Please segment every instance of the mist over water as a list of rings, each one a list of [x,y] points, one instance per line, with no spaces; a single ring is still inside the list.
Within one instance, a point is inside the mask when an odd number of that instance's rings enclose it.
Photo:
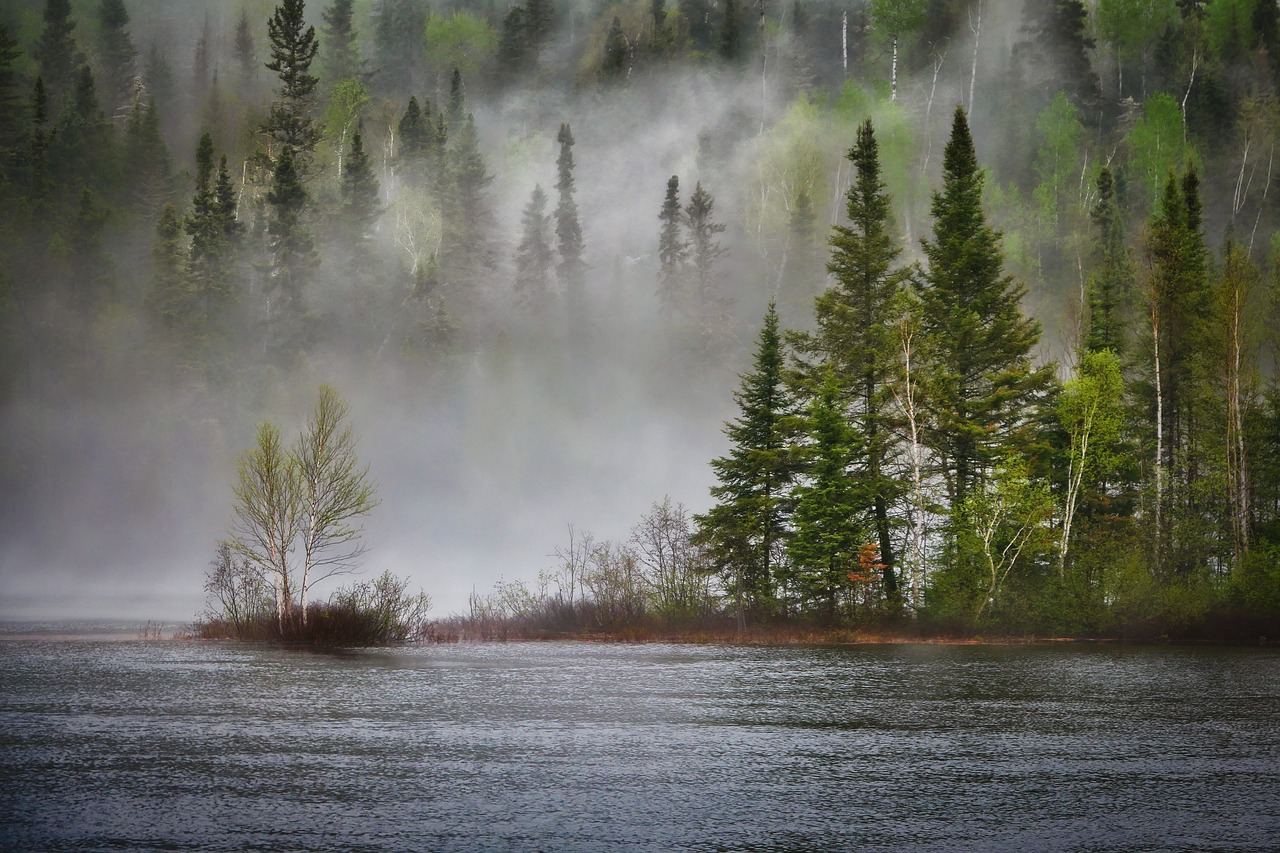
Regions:
[[[8,783],[0,802],[0,847],[47,850],[279,849],[582,850],[1258,850],[1271,848],[1280,826],[1275,788],[1280,779],[1280,657],[1272,650],[1080,647],[916,647],[775,648],[561,644],[468,645],[323,655],[241,645],[174,643],[0,642],[0,769]]]

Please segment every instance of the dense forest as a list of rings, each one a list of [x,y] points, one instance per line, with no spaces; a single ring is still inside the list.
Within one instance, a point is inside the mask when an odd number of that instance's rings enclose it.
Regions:
[[[477,542],[508,526],[536,556],[557,531],[531,528],[524,507],[546,503],[573,521],[638,485],[672,492],[617,541],[576,532],[536,583],[512,566],[491,594],[471,593],[470,622],[604,629],[655,623],[914,625],[940,631],[1258,637],[1280,621],[1280,188],[1271,192],[1280,127],[1280,6],[1273,0],[756,0],[527,0],[522,5],[440,0],[352,0],[169,4],[160,0],[49,0],[0,4],[0,559],[10,578],[60,569],[118,578],[137,562],[148,581],[197,574],[209,555],[158,539],[214,537],[226,528],[231,462],[263,419],[300,423],[319,383],[341,387],[372,446],[383,506],[375,547],[436,521]],[[612,447],[608,465],[576,465],[572,444]],[[503,520],[488,531],[470,522],[492,504]],[[393,507],[420,493],[436,496],[410,513]],[[414,538],[402,538],[397,559],[412,568]],[[453,593],[477,582],[460,566]]]

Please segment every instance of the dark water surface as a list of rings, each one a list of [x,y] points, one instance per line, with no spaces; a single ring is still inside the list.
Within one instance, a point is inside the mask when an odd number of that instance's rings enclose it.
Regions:
[[[1033,850],[1280,850],[1280,650],[1084,647],[875,646],[808,648],[563,644],[461,645],[327,655],[225,644],[27,639],[0,641],[0,848],[8,850]]]

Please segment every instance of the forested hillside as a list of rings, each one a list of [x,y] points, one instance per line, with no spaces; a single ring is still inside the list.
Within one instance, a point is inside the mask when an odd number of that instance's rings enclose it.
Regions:
[[[428,580],[447,607],[505,572],[496,593],[471,599],[483,619],[542,616],[576,627],[697,618],[861,624],[909,620],[946,629],[1122,635],[1265,634],[1280,618],[1280,186],[1280,6],[1273,0],[646,0],[610,4],[591,0],[311,0],[170,3],[159,0],[0,1],[0,572],[18,605],[74,580],[187,595],[225,527],[233,461],[263,419],[298,424],[322,382],[344,389],[382,489],[370,552]],[[574,537],[536,593],[528,587],[567,521],[620,532],[662,492],[672,494],[618,542]]]

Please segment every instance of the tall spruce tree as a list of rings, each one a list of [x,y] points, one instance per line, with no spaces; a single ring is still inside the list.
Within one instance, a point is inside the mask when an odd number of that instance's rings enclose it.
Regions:
[[[268,316],[269,327],[268,347],[276,356],[289,358],[306,344],[304,323],[306,314],[303,295],[310,272],[318,263],[313,240],[301,216],[309,198],[290,147],[284,145],[276,161],[271,188],[265,197],[270,210],[267,232],[270,255],[267,291],[269,297]]]
[[[479,138],[473,115],[468,114],[448,154],[447,170],[448,180],[444,195],[446,231],[441,250],[441,264],[446,280],[452,284],[473,284],[483,269],[492,266],[489,236],[490,213],[487,190],[494,177],[488,171],[479,147]]]
[[[144,301],[148,318],[164,344],[175,349],[191,337],[186,333],[190,314],[191,293],[186,272],[186,252],[182,240],[183,227],[174,204],[169,203],[164,206],[158,219],[152,248],[153,272],[149,291]]]
[[[51,114],[56,115],[60,112],[64,101],[71,93],[77,69],[84,61],[73,36],[76,23],[72,15],[70,0],[46,0],[42,14],[43,26],[32,55],[36,63],[39,75],[43,79]]]
[[[188,269],[194,297],[197,301],[198,328],[208,337],[225,318],[232,297],[230,279],[230,242],[235,230],[234,207],[229,211],[225,208],[226,199],[220,197],[220,192],[230,192],[230,187],[221,187],[225,171],[225,156],[218,176],[214,171],[214,147],[211,135],[205,132],[199,141],[196,153],[195,192],[184,227],[191,240],[188,258]],[[224,177],[229,186],[229,175]]]
[[[112,112],[129,103],[133,92],[133,82],[137,74],[137,51],[128,32],[129,17],[123,0],[101,0],[98,11],[99,25],[99,46],[103,95],[108,108]]]
[[[861,547],[873,533],[867,522],[866,508],[871,500],[865,480],[850,473],[866,463],[865,446],[857,429],[845,418],[844,379],[828,369],[812,397],[803,425],[807,440],[798,452],[802,475],[794,491],[793,529],[786,543],[791,563],[789,575],[803,604],[820,603],[827,622],[835,623],[841,598],[850,585],[851,576],[860,570]]]
[[[713,219],[714,199],[698,181],[684,212],[684,222],[688,230],[690,264],[698,322],[705,334],[713,332],[722,324],[727,315],[729,305],[727,297],[721,292],[715,264],[726,252],[716,236],[726,230],[726,226]]]
[[[903,490],[891,467],[897,444],[890,413],[894,408],[894,384],[899,371],[895,323],[898,297],[910,279],[910,269],[895,266],[901,253],[891,226],[891,203],[881,176],[878,146],[870,118],[858,128],[856,142],[847,155],[856,172],[845,199],[849,224],[834,227],[828,268],[836,283],[815,300],[816,331],[796,338],[799,351],[810,359],[817,380],[837,382],[844,405],[843,414],[863,445],[859,468],[853,475],[866,502],[856,510],[872,519],[867,526],[876,533],[885,594],[894,601],[898,591],[891,525],[894,505]]]
[[[690,249],[683,233],[684,217],[679,195],[679,177],[674,175],[669,178],[662,207],[658,217],[662,224],[659,236],[658,252],[660,265],[659,294],[660,307],[663,319],[670,324],[683,309],[686,266]]]
[[[1124,225],[1115,194],[1115,181],[1110,168],[1104,166],[1097,179],[1097,199],[1091,212],[1091,219],[1094,230],[1093,267],[1087,286],[1087,321],[1084,347],[1092,351],[1110,350],[1122,358],[1125,352],[1125,329],[1127,325],[1123,310],[1130,298],[1134,273],[1124,235]]]
[[[522,237],[515,256],[516,277],[515,284],[518,299],[524,307],[537,311],[544,307],[548,294],[550,282],[549,277],[554,261],[554,253],[551,241],[552,229],[551,215],[546,212],[548,197],[538,184],[534,189],[522,217]]]
[[[604,44],[601,66],[601,76],[607,82],[619,82],[626,79],[629,65],[629,44],[624,32],[619,18],[615,15],[607,32]]]
[[[934,238],[922,241],[928,267],[919,287],[925,333],[937,360],[930,366],[931,384],[929,391],[932,420],[926,436],[941,464],[952,508],[958,508],[1025,428],[1032,401],[1051,381],[1049,369],[1032,367],[1030,354],[1039,337],[1039,326],[1022,314],[1020,303],[1026,287],[1004,273],[999,233],[986,222],[982,204],[983,181],[964,109],[958,106],[943,161],[943,187],[933,195]]]
[[[353,134],[342,181],[340,214],[353,246],[362,254],[367,251],[367,244],[382,210],[380,203],[380,187],[370,156],[364,149],[362,132],[358,130]]]
[[[788,533],[789,492],[795,467],[789,437],[794,405],[783,379],[783,353],[775,306],[771,303],[765,316],[756,349],[753,370],[743,376],[740,388],[734,395],[741,414],[723,430],[731,443],[729,453],[711,462],[718,484],[710,489],[716,504],[704,515],[695,516],[697,536],[732,599],[740,630],[749,618],[766,618],[777,612],[777,586]]]
[[[271,60],[265,66],[279,75],[280,85],[262,129],[276,143],[290,151],[290,169],[301,175],[309,174],[311,156],[322,135],[312,116],[315,104],[315,89],[319,79],[309,71],[319,47],[314,27],[305,25],[304,0],[283,0],[268,21]]]
[[[362,70],[357,41],[358,35],[354,23],[354,0],[334,0],[323,13],[324,22],[323,59],[327,86],[330,90],[340,82],[360,75]]]
[[[558,201],[554,214],[560,261],[557,267],[557,273],[565,291],[571,322],[579,321],[584,310],[586,265],[583,259],[585,245],[574,194],[575,190],[573,147],[575,143],[569,123],[561,124],[557,137],[560,148],[557,160],[557,181]]]
[[[238,77],[238,88],[243,92],[253,90],[257,81],[259,66],[257,59],[257,53],[247,9],[242,7],[241,12],[236,24],[233,39],[233,45]]]

